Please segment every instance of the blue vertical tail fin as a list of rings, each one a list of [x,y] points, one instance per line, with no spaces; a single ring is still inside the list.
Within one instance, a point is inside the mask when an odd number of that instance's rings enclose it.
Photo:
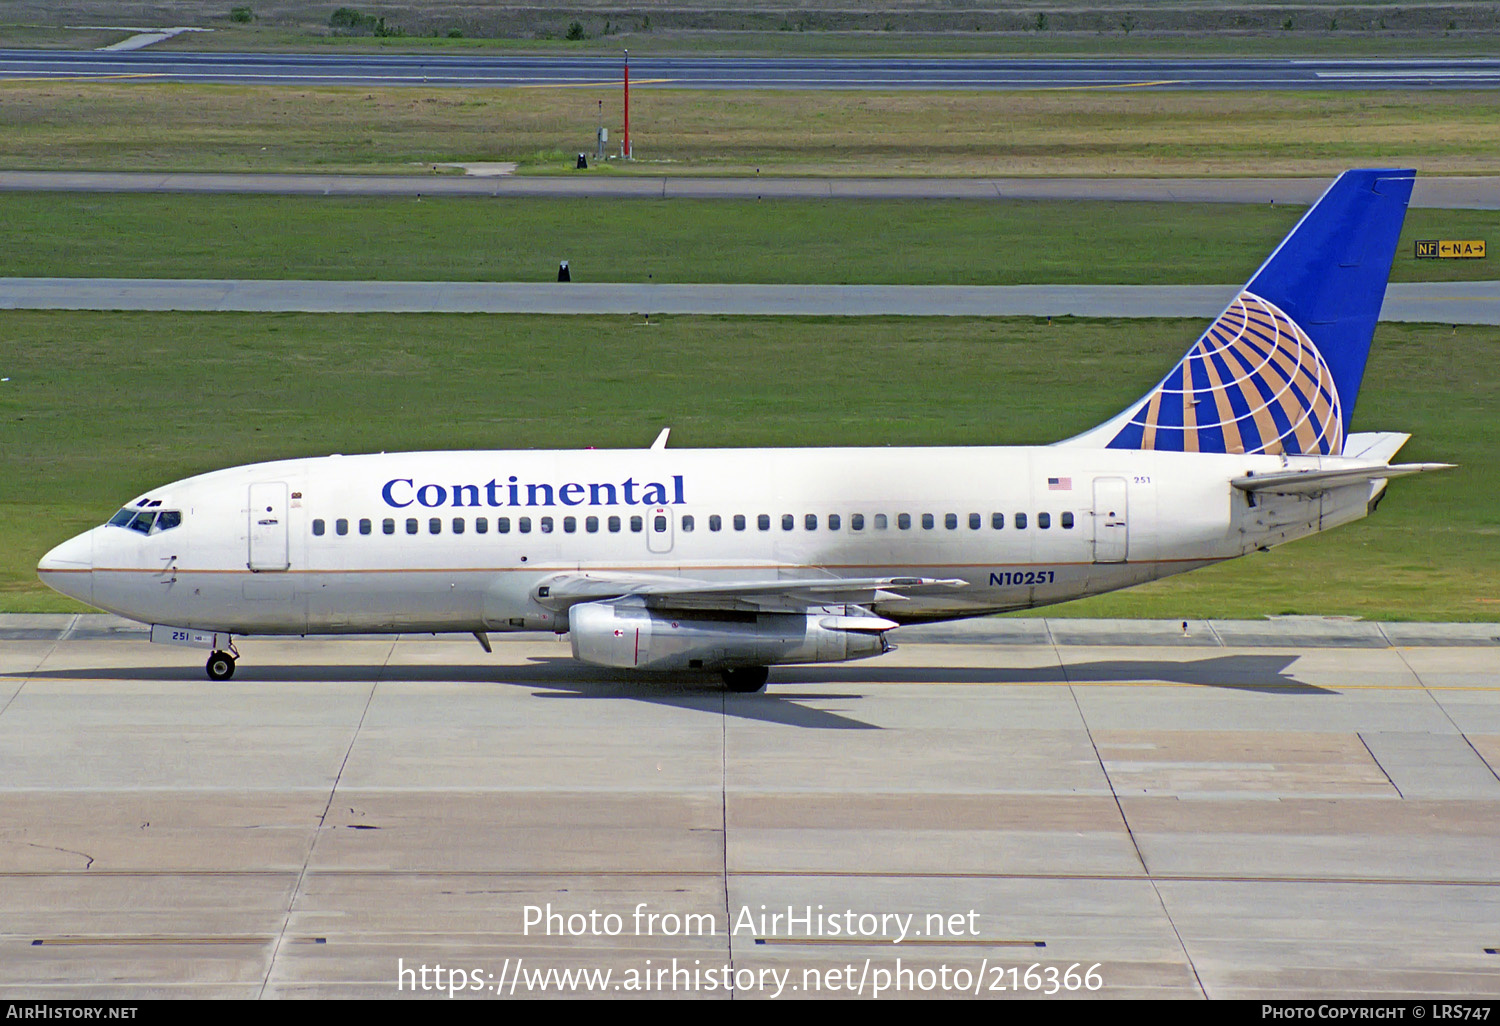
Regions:
[[[1358,169],[1344,172],[1312,207],[1181,361],[1154,390],[1110,421],[1061,444],[1097,447],[1228,453],[1340,454],[1348,431],[1414,180],[1413,170]]]

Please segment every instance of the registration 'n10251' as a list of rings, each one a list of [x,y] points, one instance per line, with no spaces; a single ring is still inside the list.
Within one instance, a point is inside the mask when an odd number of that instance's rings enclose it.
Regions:
[[[1031,586],[1055,583],[1055,572],[1048,570],[1029,570],[1027,571],[1005,571],[991,572],[989,576],[989,585],[993,587],[1000,586]]]

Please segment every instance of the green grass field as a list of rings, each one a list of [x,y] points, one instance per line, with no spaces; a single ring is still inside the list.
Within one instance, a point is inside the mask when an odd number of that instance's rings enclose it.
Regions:
[[[1198,322],[939,319],[668,318],[645,325],[633,318],[400,315],[275,315],[6,312],[0,318],[0,443],[0,610],[79,609],[35,581],[34,562],[49,546],[101,520],[141,490],[201,471],[264,459],[326,453],[435,448],[644,447],[663,424],[673,426],[673,444],[684,447],[900,444],[1014,444],[1051,442],[1104,420],[1153,385],[1203,328]],[[1455,461],[1461,470],[1397,483],[1375,518],[1250,559],[1055,611],[1079,615],[1254,617],[1278,613],[1343,614],[1395,619],[1500,619],[1500,389],[1500,329],[1382,325],[1360,399],[1354,429],[1412,431],[1403,459]]]
[[[1019,283],[1212,284],[1243,282],[1298,219],[1302,208],[1216,204],[992,201],[779,201],[429,198],[420,199],[38,193],[0,193],[0,276],[196,277],[499,281],[555,280],[559,259],[567,259],[575,281],[754,283],[1005,284]],[[1500,238],[1500,211],[1415,210],[1409,211],[1392,275],[1395,281],[1482,280],[1499,277],[1494,260],[1416,260],[1412,251],[1415,238]]]
[[[633,92],[631,123],[635,163],[613,162],[599,173],[866,175],[886,176],[1099,175],[1330,175],[1352,166],[1413,166],[1432,174],[1500,173],[1500,94],[1493,90],[1418,92],[1155,92],[1135,90],[965,91],[939,92],[687,90],[645,86]],[[11,81],[0,83],[0,169],[425,173],[444,162],[516,161],[522,173],[564,173],[580,150],[593,151],[599,105],[615,139],[621,127],[620,90],[614,81],[578,88],[438,89],[154,84],[136,81]]]

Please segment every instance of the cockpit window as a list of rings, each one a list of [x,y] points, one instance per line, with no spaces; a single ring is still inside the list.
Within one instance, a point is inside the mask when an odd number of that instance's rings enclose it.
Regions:
[[[178,527],[182,522],[181,511],[148,509],[140,510],[127,507],[119,511],[108,521],[108,525],[126,528],[144,534],[155,534]]]

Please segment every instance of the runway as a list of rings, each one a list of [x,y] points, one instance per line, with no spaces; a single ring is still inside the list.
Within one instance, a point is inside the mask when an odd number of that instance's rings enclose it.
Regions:
[[[1496,625],[1381,624],[1300,618],[1241,624],[1006,620],[907,631],[895,653],[863,663],[773,670],[769,693],[740,697],[693,678],[621,680],[566,660],[566,642],[528,636],[498,639],[491,657],[470,639],[248,640],[234,681],[208,684],[195,650],[150,645],[113,617],[9,617],[0,633],[0,997],[35,999],[187,997],[439,997],[456,981],[418,968],[462,969],[461,996],[624,992],[662,970],[655,993],[681,997],[972,994],[1246,998],[1500,996],[1500,777],[1500,679]]]
[[[1179,286],[1063,285],[978,286],[530,283],[40,278],[0,278],[0,310],[17,309],[362,313],[471,313],[795,316],[847,316],[1216,317],[1239,291],[1232,285]],[[1382,321],[1500,325],[1500,282],[1390,283],[1381,313]]]
[[[641,88],[715,89],[992,90],[1047,89],[1086,90],[1288,90],[1493,89],[1500,85],[1500,60],[1489,58],[1131,58],[638,56],[631,61],[632,84]],[[0,50],[0,79],[93,79],[305,86],[556,87],[613,85],[622,81],[622,56],[536,55],[484,53],[191,53],[149,50],[119,51]]]
[[[0,191],[199,193],[252,193],[327,196],[481,196],[501,198],[572,197],[659,199],[1095,200],[1104,201],[1194,202],[1310,205],[1328,188],[1332,178],[838,178],[621,176],[585,173],[559,176],[348,175],[51,171],[0,171]],[[1448,209],[1500,209],[1500,176],[1418,177],[1409,206]]]

